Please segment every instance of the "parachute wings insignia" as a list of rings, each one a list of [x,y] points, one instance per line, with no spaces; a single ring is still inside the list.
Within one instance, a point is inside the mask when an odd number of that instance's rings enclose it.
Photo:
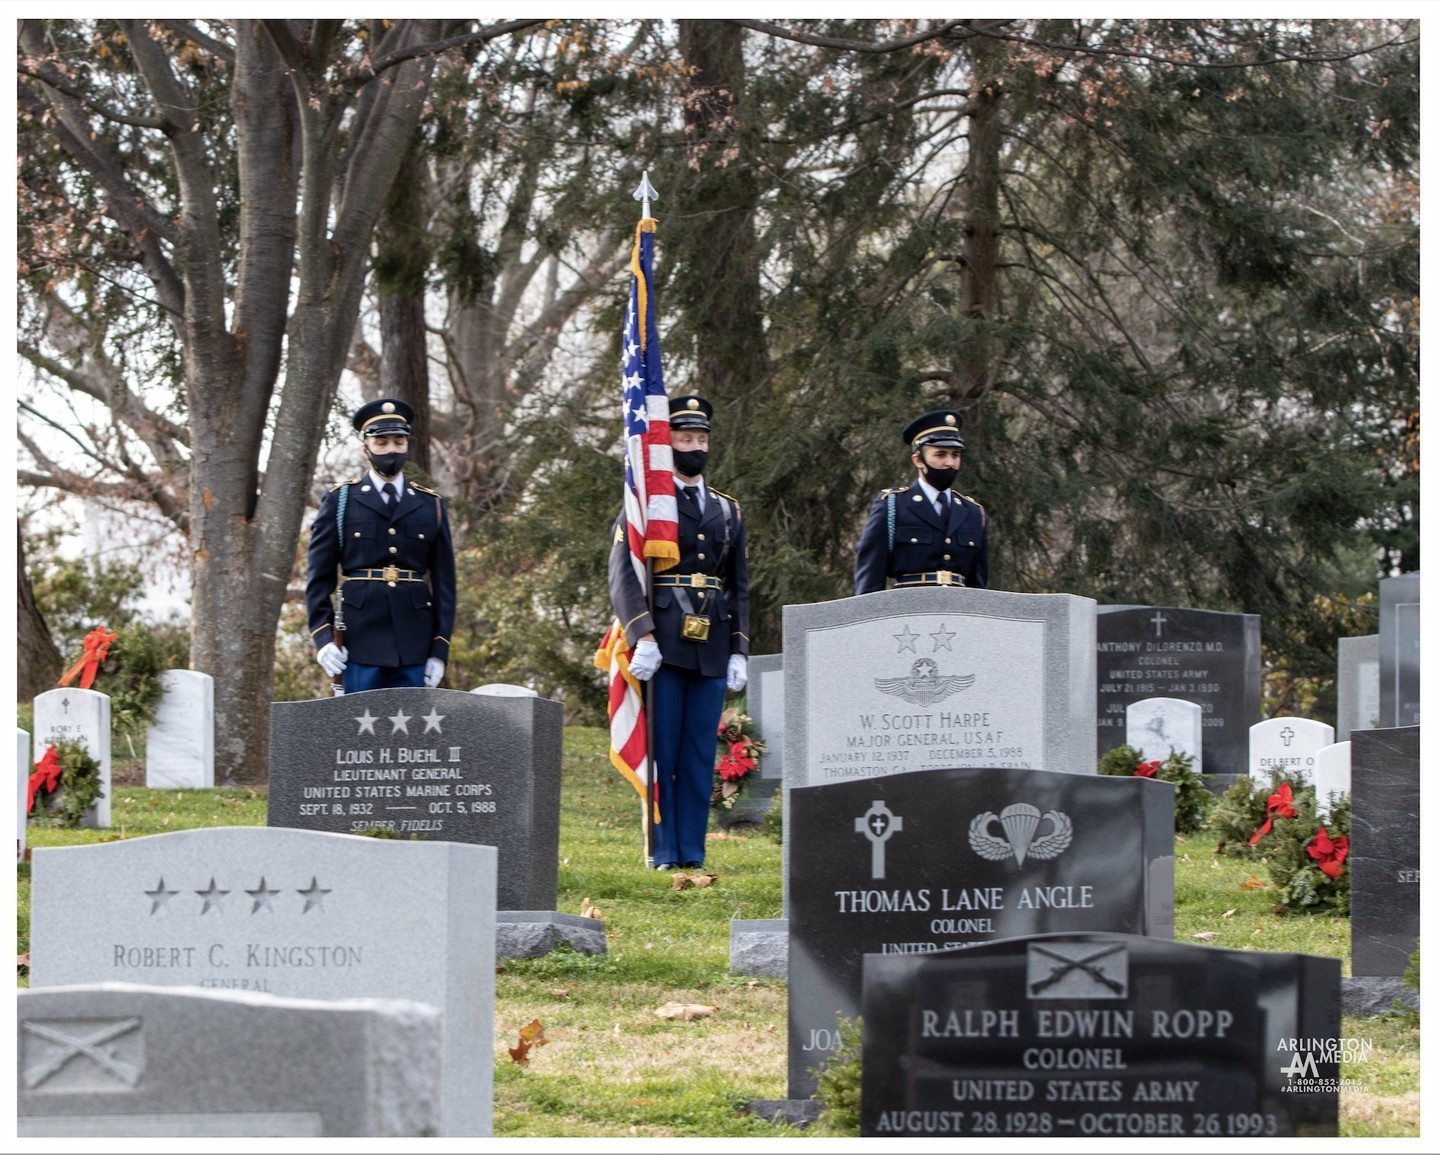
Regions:
[[[918,705],[927,705],[940,701],[968,688],[975,680],[976,675],[940,675],[937,664],[931,659],[923,658],[913,662],[909,677],[884,679],[878,678],[874,680],[875,687],[883,693],[901,697],[908,702]]]
[[[990,861],[998,861],[1013,855],[1018,865],[1022,865],[1027,857],[1038,860],[1048,860],[1056,857],[1069,847],[1073,838],[1073,825],[1067,815],[1056,810],[1041,811],[1028,803],[1016,803],[1004,808],[998,816],[989,810],[978,815],[970,823],[969,840],[971,848],[981,857]],[[991,833],[990,826],[997,821],[1000,825],[1003,838]],[[1042,823],[1049,822],[1049,829],[1042,837],[1035,837]]]

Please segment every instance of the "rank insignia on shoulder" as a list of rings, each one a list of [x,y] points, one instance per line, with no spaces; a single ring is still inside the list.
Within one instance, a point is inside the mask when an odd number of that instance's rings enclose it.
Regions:
[[[409,482],[407,478],[407,484],[417,491],[436,496],[440,496],[437,490],[422,484],[414,482]]]

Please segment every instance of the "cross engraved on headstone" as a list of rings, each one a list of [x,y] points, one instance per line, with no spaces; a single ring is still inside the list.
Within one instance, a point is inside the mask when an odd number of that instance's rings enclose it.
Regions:
[[[885,842],[895,833],[903,829],[903,818],[892,813],[882,800],[874,800],[864,815],[854,818],[855,831],[864,835],[872,843],[872,879],[885,879]]]
[[[140,1026],[140,1018],[130,1018],[112,1023],[86,1035],[71,1035],[33,1020],[21,1023],[22,1030],[59,1046],[48,1058],[25,1069],[23,1075],[27,1087],[32,1089],[57,1072],[73,1058],[83,1054],[131,1087],[137,1086],[143,1069],[128,1062],[115,1058],[113,1052],[102,1045]]]
[[[1286,747],[1290,746],[1291,742],[1296,733],[1288,726],[1278,733]]]
[[[1154,622],[1157,638],[1162,636],[1162,626],[1168,619],[1158,610],[1155,615],[1150,620]]]

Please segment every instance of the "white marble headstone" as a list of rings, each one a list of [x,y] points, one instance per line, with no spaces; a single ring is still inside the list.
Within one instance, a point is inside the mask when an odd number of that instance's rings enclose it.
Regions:
[[[33,770],[30,752],[31,746],[29,733],[17,727],[17,780],[18,784],[17,815],[17,863],[23,860],[25,852],[28,820],[27,809],[29,775]]]
[[[1327,746],[1317,752],[1315,782],[1317,809],[1321,815],[1328,815],[1332,796],[1342,794],[1349,795],[1351,790],[1351,742],[1346,741]]]
[[[152,788],[209,788],[214,786],[214,731],[213,678],[208,674],[186,669],[170,669],[161,676],[162,696],[154,720],[148,727],[146,759],[146,786]]]
[[[1167,760],[1172,752],[1194,756],[1196,772],[1202,772],[1202,707],[1197,703],[1175,698],[1155,697],[1132,703],[1126,709],[1126,744],[1139,750],[1144,761]]]
[[[99,763],[103,792],[82,820],[82,826],[108,828],[111,822],[111,713],[109,696],[98,691],[68,687],[60,687],[37,695],[33,702],[34,723],[32,759],[38,762],[49,745],[65,740],[84,742],[91,756]]]
[[[1335,741],[1334,729],[1328,724],[1309,719],[1293,717],[1280,717],[1265,720],[1250,727],[1248,774],[1255,779],[1266,780],[1271,769],[1281,770],[1293,784],[1314,784],[1317,752]]]
[[[238,991],[311,999],[384,998],[429,1002],[443,1013],[442,1133],[451,1136],[489,1136],[492,1125],[496,848],[441,841],[402,841],[269,827],[218,827],[72,847],[42,847],[32,850],[31,988],[111,981]]]

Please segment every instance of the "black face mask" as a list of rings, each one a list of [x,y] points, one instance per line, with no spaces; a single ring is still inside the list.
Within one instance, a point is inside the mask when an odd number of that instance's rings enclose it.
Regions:
[[[702,475],[708,460],[709,454],[707,450],[672,450],[675,471],[686,477],[697,477]]]
[[[400,474],[407,459],[407,452],[395,452],[384,454],[367,453],[367,456],[376,472],[385,478],[394,478]]]
[[[927,464],[922,466],[923,477],[935,489],[942,491],[950,488],[958,475],[958,468],[937,468]]]

